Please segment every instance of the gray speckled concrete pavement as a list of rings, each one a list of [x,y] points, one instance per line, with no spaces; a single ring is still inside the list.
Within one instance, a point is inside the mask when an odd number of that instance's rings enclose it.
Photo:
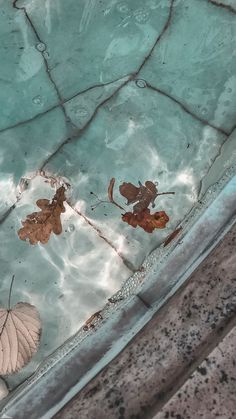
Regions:
[[[236,313],[236,225],[231,230],[178,291],[160,310],[127,346],[118,357],[105,368],[76,396],[54,417],[64,419],[76,418],[83,419],[136,419],[153,418],[156,414],[156,419],[172,417],[182,419],[203,417],[205,419],[217,417],[218,411],[221,419],[233,418],[233,406],[236,412],[236,404],[234,392],[236,375],[234,358]]]
[[[213,419],[217,418],[224,419],[233,419],[236,415],[236,327],[234,327],[223,340],[212,352],[195,371],[181,388],[170,400],[156,416],[154,419],[166,419],[170,418],[181,419]]]

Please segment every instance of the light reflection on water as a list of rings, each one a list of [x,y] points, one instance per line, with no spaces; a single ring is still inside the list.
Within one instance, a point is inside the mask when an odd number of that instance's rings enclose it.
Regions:
[[[15,37],[10,54],[5,56],[3,69],[7,74],[1,116],[1,127],[15,126],[1,132],[0,169],[0,214],[14,203],[22,191],[22,197],[0,229],[1,306],[7,301],[11,276],[16,275],[12,299],[14,303],[21,300],[30,302],[38,308],[43,322],[43,331],[40,349],[29,365],[20,373],[7,380],[12,387],[32,373],[42,360],[80,328],[90,315],[103,307],[107,300],[132,273],[124,262],[128,260],[135,268],[139,268],[146,256],[164,241],[197,202],[200,184],[225,140],[224,131],[215,130],[199,120],[199,116],[210,119],[212,115],[217,125],[230,132],[235,122],[234,113],[229,111],[235,97],[233,65],[228,59],[230,48],[235,42],[229,33],[232,27],[230,13],[224,13],[206,2],[195,3],[190,0],[191,7],[186,8],[182,0],[175,0],[172,25],[150,56],[138,77],[139,81],[132,80],[113,97],[113,93],[129,74],[139,67],[147,55],[168,19],[170,2],[148,0],[144,8],[142,0],[121,2],[113,0],[107,2],[107,7],[101,11],[100,3],[93,0],[73,2],[73,8],[60,1],[54,2],[47,0],[43,2],[27,1],[25,7],[45,41],[35,45],[35,35],[27,25],[22,10],[15,10],[9,2],[3,2],[4,11],[12,23],[13,30],[9,34],[8,19],[1,21],[4,34]],[[63,233],[58,237],[52,236],[47,245],[32,246],[19,240],[17,233],[25,216],[36,210],[35,201],[39,198],[51,198],[55,191],[40,177],[33,176],[51,154],[55,156],[46,165],[45,170],[56,176],[65,176],[71,184],[70,199],[75,208],[84,215],[85,219],[68,207],[63,217]],[[121,205],[128,209],[118,192],[119,185],[124,181],[136,184],[150,180],[158,182],[159,192],[175,191],[175,196],[161,196],[156,199],[155,211],[165,210],[170,218],[167,228],[149,235],[122,222],[120,210],[108,204],[101,204],[92,212],[91,205],[95,203],[91,191],[106,201],[109,181],[113,176],[117,179],[114,192]],[[43,52],[49,61],[48,66],[63,97],[68,98],[65,107],[68,116],[79,129],[94,115],[92,122],[79,138],[60,146],[71,134],[60,106],[49,112],[50,107],[59,102],[44,65]],[[110,81],[109,85],[97,87],[77,96],[77,93],[100,82]],[[21,177],[32,178],[29,189],[20,186]],[[227,25],[227,43],[222,42],[222,24]],[[148,87],[148,83],[164,89],[164,95]],[[198,29],[200,36],[190,36],[193,27]],[[178,100],[190,108],[188,113],[178,104]],[[41,109],[45,115],[33,119]],[[101,28],[99,35],[94,36],[94,29]],[[109,101],[98,108],[110,96]],[[90,223],[101,231],[96,231]]]
[[[32,246],[27,243],[20,241],[17,235],[21,220],[29,213],[35,210],[35,205],[32,205],[38,197],[49,197],[55,193],[47,183],[41,178],[35,178],[32,182],[32,188],[25,192],[17,208],[7,219],[0,230],[0,246],[1,258],[6,263],[2,265],[1,305],[5,306],[8,296],[10,280],[13,273],[16,277],[13,290],[12,304],[21,301],[29,302],[37,307],[41,315],[43,326],[42,338],[40,348],[32,363],[21,372],[14,376],[10,377],[8,381],[10,385],[14,385],[33,371],[36,365],[79,329],[92,313],[102,308],[110,296],[120,288],[124,279],[128,277],[130,272],[123,264],[118,255],[94,231],[87,223],[66,204],[66,213],[62,215],[63,231],[59,237],[53,235],[47,245]],[[122,250],[122,241],[120,241],[120,250]]]

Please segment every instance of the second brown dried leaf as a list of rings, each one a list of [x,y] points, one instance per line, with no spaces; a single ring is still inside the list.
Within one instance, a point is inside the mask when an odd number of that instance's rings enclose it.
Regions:
[[[127,198],[127,205],[136,203],[133,208],[133,213],[139,213],[146,209],[151,203],[154,208],[154,203],[158,193],[156,186],[152,181],[146,181],[145,186],[139,181],[139,187],[137,187],[131,183],[124,182],[119,188],[121,195]]]

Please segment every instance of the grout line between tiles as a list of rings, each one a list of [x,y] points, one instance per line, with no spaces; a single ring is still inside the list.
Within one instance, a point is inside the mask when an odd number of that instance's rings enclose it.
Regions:
[[[26,124],[35,120],[60,107],[60,104],[65,104],[85,93],[89,91],[100,87],[104,87],[112,84],[117,82],[122,79],[129,76],[129,74],[128,74],[111,81],[99,84],[99,83],[95,84],[76,93],[75,93],[69,97],[65,98],[60,102],[37,114],[31,118],[18,122],[14,124],[1,129],[0,128],[0,133],[4,133],[4,132],[18,127],[22,125]]]
[[[201,193],[204,179],[206,178],[212,167],[217,159],[221,156],[223,148],[226,143],[233,132],[235,128],[235,126],[233,129],[225,139],[222,143],[219,148],[219,150],[217,154],[214,158],[206,173],[200,181],[199,189],[198,194],[198,199],[201,195]]]
[[[103,105],[107,103],[117,95],[122,88],[126,86],[129,82],[134,80],[138,75],[147,62],[151,56],[157,44],[159,43],[166,31],[169,27],[172,19],[173,6],[175,0],[171,0],[170,5],[168,16],[166,21],[160,33],[156,39],[148,54],[144,58],[138,68],[134,73],[131,73],[127,80],[122,83],[111,95],[100,103],[95,109],[92,115],[83,127],[74,131],[71,136],[63,141],[57,148],[45,161],[39,170],[43,170],[46,165],[53,159],[58,152],[60,152],[65,145],[70,143],[73,141],[77,141],[87,129],[90,125],[96,116],[99,110]]]
[[[39,170],[42,171],[51,159],[61,151],[64,146],[74,140],[78,140],[81,136],[88,128],[98,112],[99,109],[110,100],[115,97],[118,92],[128,83],[136,78],[141,70],[145,65],[151,56],[156,46],[160,41],[166,31],[169,27],[171,22],[174,2],[176,0],[170,0],[170,6],[169,10],[168,17],[163,27],[161,32],[156,39],[152,47],[149,52],[144,58],[137,70],[133,73],[129,75],[127,79],[107,98],[102,101],[95,109],[91,117],[90,118],[81,129],[77,129],[73,131],[70,137],[63,141],[49,157],[44,161]],[[24,13],[35,35],[39,42],[42,42],[33,23],[30,18],[25,7],[17,7],[16,3],[18,0],[13,0],[13,7],[18,10],[23,10]],[[60,106],[62,106],[65,116],[67,116],[65,112],[64,106],[62,104],[62,98],[58,89],[54,81],[51,76],[47,61],[44,55],[42,55],[43,57],[47,73],[56,90],[60,102]],[[124,263],[132,273],[136,271],[135,267],[122,255],[120,253],[111,242],[110,245],[122,259]],[[3,222],[12,211],[16,205],[13,205],[9,210],[5,212],[0,220],[0,223]],[[107,240],[103,236],[101,231],[95,226],[94,227],[95,231],[97,231],[98,235],[105,240]],[[88,223],[91,223],[86,217],[80,214],[79,215],[83,216]]]
[[[66,202],[75,213],[84,219],[87,224],[91,226],[101,239],[102,239],[112,248],[122,261],[128,270],[129,269],[132,273],[134,273],[138,270],[137,269],[132,263],[132,262],[127,259],[116,247],[109,239],[105,237],[101,230],[91,221],[83,214],[73,205],[72,205],[68,199],[67,198]],[[22,185],[21,193],[17,196],[16,201],[2,216],[0,219],[0,224],[3,224],[6,219],[12,212],[16,207],[17,203],[21,200],[22,194],[23,193],[27,190],[27,186],[24,186],[25,184]],[[40,172],[36,172],[33,176],[32,174],[31,180],[35,178],[37,175],[42,177],[43,178],[48,180],[53,179],[56,183],[56,179],[51,176],[50,176],[43,172],[39,173]]]
[[[145,57],[136,71],[127,76],[128,77],[109,97],[104,100],[96,107],[94,112],[90,118],[81,129],[75,129],[70,137],[63,141],[57,148],[42,164],[40,170],[41,172],[48,163],[57,153],[61,151],[64,146],[69,143],[80,138],[83,133],[87,129],[101,107],[111,99],[126,85],[131,81],[134,81],[151,56],[156,46],[160,41],[167,29],[169,28],[172,18],[174,2],[176,0],[171,0],[168,17],[164,26],[161,32],[156,39],[155,42],[149,52]],[[108,85],[120,80],[124,77],[102,84],[96,84],[81,91],[66,99],[62,99],[56,85],[54,86],[57,90],[57,92],[60,103],[54,106],[46,111],[30,119],[33,120],[56,108],[76,97],[94,88]],[[187,109],[184,105],[167,93],[147,83],[147,87],[154,90],[163,95],[167,96],[171,100],[178,104],[182,109],[193,117],[219,131],[225,135],[229,135],[224,130],[211,124],[207,121],[197,116]],[[23,10],[39,42],[42,42],[32,22],[29,17],[25,7],[16,7],[17,0],[14,0],[13,7],[19,10]],[[12,211],[18,201],[10,207],[2,216],[0,220],[0,225]],[[50,78],[50,73],[46,59],[43,54],[43,56],[47,72]],[[29,121],[23,121],[12,127],[15,127]],[[131,272],[135,269],[131,263]],[[126,262],[130,265],[129,261]],[[53,79],[51,83],[54,83]],[[12,128],[10,127],[5,130]]]
[[[67,204],[71,207],[76,214],[83,218],[86,223],[97,233],[99,237],[105,241],[115,252],[119,257],[127,268],[134,274],[137,270],[130,260],[128,260],[116,247],[109,239],[105,237],[101,230],[90,220],[79,210],[67,200]]]
[[[234,9],[234,7],[230,5],[224,4],[224,3],[212,0],[208,0],[208,2],[215,6],[222,8],[232,13],[236,14],[236,9]]]
[[[183,111],[190,115],[195,119],[202,123],[202,124],[207,125],[214,129],[218,131],[222,134],[226,136],[227,136],[231,135],[223,129],[214,125],[207,120],[203,118],[202,118],[194,113],[178,100],[164,91],[146,82],[147,88],[148,88],[168,98],[180,106]]]
[[[39,51],[43,59],[44,64],[46,71],[47,74],[50,81],[53,86],[59,100],[59,105],[61,108],[65,118],[66,122],[69,122],[74,126],[66,112],[63,102],[63,99],[61,95],[58,87],[51,74],[47,60],[44,53],[46,51]],[[46,45],[45,44],[40,37],[35,26],[32,21],[25,7],[24,6],[20,7],[17,6],[17,1],[19,0],[14,0],[13,3],[13,8],[23,11],[24,14],[38,42],[44,45]]]

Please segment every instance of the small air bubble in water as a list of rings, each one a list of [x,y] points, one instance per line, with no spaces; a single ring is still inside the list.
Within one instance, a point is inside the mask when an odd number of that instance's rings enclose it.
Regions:
[[[75,226],[72,224],[70,224],[67,229],[68,232],[70,233],[74,231],[75,230]]]
[[[46,59],[49,59],[50,57],[49,53],[46,51],[45,50],[44,54],[43,54]]]
[[[134,14],[134,19],[135,17],[136,22],[142,24],[147,22],[149,18],[149,11],[145,9],[139,9],[137,10],[136,10]]]
[[[147,86],[146,81],[142,79],[139,79],[135,81],[136,86],[140,88],[145,88]]]
[[[201,109],[201,112],[204,116],[207,112],[207,108],[202,107],[204,108]]]
[[[42,104],[42,100],[41,96],[37,95],[39,96],[35,96],[32,100],[33,103],[37,105],[41,105]]]
[[[81,118],[87,117],[88,113],[88,110],[84,107],[79,107],[81,108],[77,108],[75,112],[77,114],[75,115]]]
[[[116,7],[119,12],[122,13],[128,13],[129,9],[128,5],[124,2],[120,2],[122,3],[118,3]]]
[[[46,47],[47,46],[43,43],[41,42],[37,44],[36,45],[36,49],[41,52],[45,51]]]

